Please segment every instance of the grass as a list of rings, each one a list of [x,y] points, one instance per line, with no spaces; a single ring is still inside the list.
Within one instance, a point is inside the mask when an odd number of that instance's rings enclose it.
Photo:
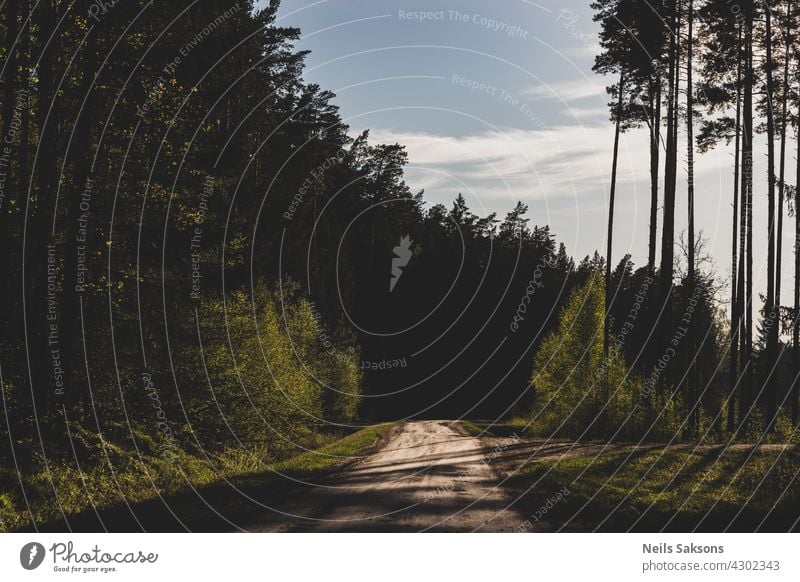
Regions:
[[[535,461],[520,471],[508,484],[517,496],[531,488],[517,507],[546,529],[572,531],[658,531],[664,528],[673,531],[720,531],[727,528],[733,531],[788,531],[800,514],[800,475],[794,476],[800,468],[800,448],[797,444],[762,446],[755,450],[752,445],[739,443],[730,448],[708,444],[697,447],[686,445],[668,447],[655,443],[639,449],[623,444],[613,445],[597,459],[591,454]],[[495,423],[472,421],[459,421],[460,428],[473,436],[506,437],[517,434],[528,440],[538,438],[523,418]],[[544,504],[565,487],[569,490],[569,494],[543,510]]]
[[[52,464],[50,474],[43,471],[22,473],[21,481],[33,511],[28,513],[16,471],[0,467],[0,526],[6,531],[38,528],[44,531],[64,531],[63,510],[73,531],[102,531],[103,524],[115,531],[182,531],[216,531],[232,529],[232,523],[246,523],[266,503],[303,486],[295,481],[311,480],[362,455],[395,425],[382,423],[347,435],[316,434],[314,450],[265,465],[238,451],[217,454],[209,461],[196,451],[177,450],[172,460],[162,457],[144,434],[136,436],[143,451],[141,458],[119,442],[94,442],[92,433],[74,435],[82,450],[82,472],[74,464]],[[754,450],[748,445],[699,447],[654,445],[637,449],[627,445],[615,445],[597,459],[592,455],[552,458],[528,464],[507,485],[516,496],[529,488],[516,507],[547,529],[573,531],[659,531],[689,531],[697,527],[699,531],[753,531],[769,515],[761,531],[786,531],[792,526],[800,508],[800,478],[793,479],[800,465],[800,447],[768,446]],[[508,436],[522,428],[515,422],[494,425],[487,431],[487,423],[461,421],[460,426],[471,435]],[[569,491],[544,508],[561,491]],[[58,506],[52,488],[58,492]]]
[[[547,529],[563,529],[567,531],[658,531],[665,527],[667,531],[719,531],[728,528],[733,531],[753,531],[760,526],[760,531],[788,531],[797,517],[800,504],[800,479],[792,480],[800,465],[800,450],[796,447],[761,447],[754,452],[752,447],[738,446],[723,452],[723,447],[703,447],[695,452],[688,446],[642,449],[635,451],[607,453],[595,460],[593,455],[537,462],[523,469],[510,483],[518,492],[534,486],[521,503],[527,515],[536,516]],[[561,501],[542,511],[542,503],[566,486],[569,492]]]
[[[485,430],[485,426],[480,423],[469,421],[458,421],[456,425],[469,434],[473,436],[494,436]]]
[[[117,531],[136,531],[144,527],[149,531],[179,531],[184,526],[199,530],[229,529],[231,524],[218,514],[228,515],[253,510],[253,505],[231,489],[234,487],[249,497],[299,486],[294,480],[302,480],[345,464],[375,444],[394,424],[380,424],[363,429],[346,436],[320,434],[314,439],[320,447],[267,465],[252,456],[235,450],[205,457],[200,451],[175,450],[167,456],[160,453],[146,434],[136,434],[142,455],[138,455],[133,448],[109,441],[85,442],[82,448],[92,452],[87,459],[83,454],[80,470],[74,463],[50,463],[50,470],[16,472],[7,467],[0,469],[0,530],[8,531],[38,528],[48,532],[67,529],[64,516],[74,531],[102,531],[103,524]],[[91,433],[73,435],[79,440],[97,438]]]
[[[489,437],[506,437],[516,435],[522,436],[529,424],[528,420],[521,418],[515,418],[510,420],[494,422],[493,423],[482,421],[470,421],[462,420],[457,422],[458,426],[472,436]]]
[[[270,482],[270,474],[272,480],[283,479],[282,475],[294,479],[302,479],[321,472],[331,470],[343,465],[364,454],[365,450],[376,444],[396,423],[384,423],[365,428],[314,451],[305,452],[273,465],[271,473],[257,472],[251,472],[237,477],[234,481],[243,483],[254,477],[262,483]]]

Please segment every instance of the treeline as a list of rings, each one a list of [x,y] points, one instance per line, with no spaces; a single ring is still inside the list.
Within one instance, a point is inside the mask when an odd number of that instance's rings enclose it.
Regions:
[[[402,181],[407,156],[401,145],[371,145],[367,133],[352,138],[332,101],[333,94],[301,78],[305,54],[292,48],[300,31],[276,25],[277,1],[258,11],[250,1],[229,5],[200,1],[188,7],[128,1],[101,8],[93,1],[30,3],[18,0],[3,5],[3,129],[6,142],[2,206],[3,272],[2,372],[11,441],[20,445],[19,462],[36,466],[45,457],[74,458],[66,432],[71,424],[136,445],[128,427],[132,423],[183,446],[212,451],[257,442],[278,454],[310,444],[313,434],[379,418],[505,414],[531,397],[528,382],[533,348],[553,318],[559,297],[571,287],[571,261],[546,227],[530,227],[521,203],[503,219],[475,216],[462,196],[449,208],[427,204]],[[408,236],[410,259],[391,290],[394,249]],[[4,441],[3,457],[13,456]],[[396,360],[391,377],[384,370]]]
[[[398,180],[385,160],[400,148],[375,147],[349,138],[328,92],[301,79],[305,54],[291,47],[300,31],[275,25],[277,1],[258,11],[250,1],[177,3],[11,0],[2,5],[0,208],[1,281],[0,366],[4,410],[0,508],[13,514],[30,501],[35,513],[45,505],[55,510],[78,488],[108,482],[112,490],[98,493],[99,503],[133,483],[163,487],[167,478],[181,481],[187,452],[206,462],[211,471],[222,473],[231,454],[255,468],[322,444],[355,423],[363,389],[355,331],[331,310],[331,292],[315,307],[296,281],[307,281],[298,232],[309,231],[324,195],[352,182],[346,203],[361,208],[387,183]],[[293,222],[276,227],[308,175],[315,180]],[[331,264],[314,256],[311,271],[320,278]],[[316,241],[332,246],[335,234],[323,226]],[[167,462],[149,470],[145,458],[157,458]],[[282,255],[292,268],[280,270]],[[91,503],[88,491],[78,498]]]
[[[546,336],[535,356],[531,383],[537,396],[528,419],[532,431],[542,435],[586,439],[607,439],[623,441],[713,441],[734,436],[726,433],[726,404],[729,392],[724,369],[726,337],[723,323],[717,310],[713,280],[705,274],[690,288],[686,276],[673,286],[671,311],[659,300],[659,283],[645,267],[635,270],[627,255],[611,274],[611,287],[615,295],[611,302],[611,313],[607,316],[606,287],[602,262],[562,305],[557,328]],[[750,440],[761,436],[764,428],[760,418],[738,434],[740,438]],[[660,317],[669,321],[669,337],[658,337]],[[791,427],[781,423],[779,439],[791,436]],[[697,382],[697,392],[688,392],[689,382]],[[692,336],[699,338],[696,344],[689,342]],[[606,344],[604,332],[607,328],[609,332]]]
[[[2,319],[0,323],[3,423],[0,519],[17,524],[30,502],[29,520],[142,494],[142,483],[155,491],[271,463],[316,446],[378,418],[507,416],[532,404],[529,381],[533,351],[554,322],[560,298],[597,267],[598,257],[576,266],[546,227],[529,227],[523,203],[502,218],[475,215],[460,195],[450,208],[427,203],[402,180],[407,156],[400,144],[370,144],[367,133],[352,137],[327,91],[302,79],[305,53],[292,47],[300,31],[276,24],[278,1],[258,10],[251,1],[228,5],[201,0],[188,6],[167,3],[125,2],[103,7],[89,0],[11,1],[4,3],[0,20],[3,103],[0,210]],[[402,246],[405,259],[397,272],[394,265]]]
[[[729,353],[726,324],[714,307],[715,284],[690,244],[683,273],[673,271],[674,224],[665,223],[662,266],[656,269],[654,237],[647,267],[594,254],[576,265],[546,226],[532,226],[521,202],[504,217],[475,215],[460,194],[450,207],[428,204],[403,181],[406,152],[399,144],[371,144],[367,132],[353,138],[332,101],[335,95],[302,79],[305,53],[293,48],[300,31],[276,24],[278,1],[258,10],[249,0],[229,5],[203,0],[188,5],[126,1],[102,7],[92,0],[7,1],[2,7],[0,201],[2,259],[0,342],[4,432],[1,508],[19,512],[24,500],[59,507],[59,484],[84,482],[75,476],[98,474],[122,493],[117,477],[149,455],[163,461],[156,470],[183,479],[187,454],[222,473],[232,456],[254,467],[290,456],[375,419],[497,417],[540,411],[548,395],[565,386],[582,396],[601,368],[596,402],[606,402],[623,368],[641,380],[626,382],[625,397],[594,434],[614,435],[622,417],[637,416],[624,435],[646,435],[647,422],[668,406],[671,420],[654,437],[676,430],[690,436],[707,424],[720,431],[743,424],[762,403],[769,419],[772,386],[780,409],[790,389],[788,357],[768,383],[768,334],[748,352],[745,332],[736,334],[736,383],[721,374]],[[678,71],[686,70],[685,39],[670,48],[666,29],[663,38],[657,52],[673,72],[654,66],[655,83],[646,85],[644,61],[617,36],[605,34],[603,72],[622,71],[614,113],[621,131],[639,123],[645,85],[657,93],[649,123],[657,135],[667,107],[667,160],[677,159]],[[644,15],[622,1],[599,5],[604,24]],[[579,367],[585,376],[539,375],[551,352],[563,373]],[[688,330],[667,365],[660,365],[691,306]],[[735,305],[747,305],[748,270],[735,284]],[[581,346],[592,346],[590,363],[580,363]],[[750,392],[742,376],[768,387]],[[745,243],[736,270],[753,255]],[[563,411],[576,410],[577,401],[563,400]],[[794,352],[779,339],[778,356]],[[716,129],[701,124],[702,141]],[[736,202],[749,209],[747,189]],[[561,339],[574,342],[568,351],[557,347]],[[635,307],[636,326],[624,325]],[[684,11],[667,22],[686,23]],[[795,189],[778,187],[788,201]],[[657,205],[660,163],[655,163]]]
[[[789,157],[799,117],[800,103],[795,80],[800,66],[800,5],[790,0],[665,0],[643,3],[632,0],[599,0],[591,4],[602,30],[594,70],[616,80],[609,90],[611,119],[616,129],[610,197],[609,232],[603,293],[605,302],[602,350],[604,358],[614,360],[614,333],[626,325],[640,280],[650,280],[644,320],[637,315],[636,326],[648,332],[622,348],[634,371],[661,400],[674,391],[682,431],[692,435],[723,431],[735,435],[771,433],[793,434],[800,412],[797,376],[800,369],[800,247],[783,248],[784,221],[794,217],[795,238],[800,241],[800,213],[796,212],[797,183],[791,184]],[[720,144],[733,144],[732,239],[727,317],[717,312],[714,301],[723,287],[702,263],[701,238],[695,225],[695,156]],[[617,160],[620,134],[640,128],[648,132],[650,145],[650,204],[648,265],[633,274],[623,264],[613,272],[612,251]],[[754,296],[753,236],[767,240],[767,290],[761,297]],[[781,296],[783,269],[794,256],[794,296]],[[766,153],[767,175],[754,175],[753,158]],[[761,226],[753,221],[753,204],[765,207],[767,219]],[[675,211],[678,203],[686,206],[688,223],[676,226]],[[679,192],[678,168],[686,163],[687,191]],[[671,354],[676,338],[686,355]],[[683,241],[676,240],[676,229],[686,234]]]

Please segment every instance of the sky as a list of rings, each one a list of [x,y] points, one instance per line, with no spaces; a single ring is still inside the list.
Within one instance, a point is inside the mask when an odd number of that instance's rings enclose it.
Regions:
[[[532,224],[547,225],[577,260],[599,249],[604,255],[614,129],[609,117],[607,86],[615,82],[590,71],[598,48],[598,25],[593,22],[590,0],[504,0],[497,2],[470,0],[282,0],[278,24],[299,27],[303,34],[296,48],[310,50],[304,78],[338,94],[335,101],[354,135],[369,128],[372,142],[405,144],[409,155],[406,180],[414,190],[424,189],[429,204],[450,202],[461,191],[473,211],[481,216],[496,211],[501,218],[520,200],[528,205]],[[621,140],[614,236],[614,264],[628,252],[638,267],[647,263],[650,187],[647,129],[625,132]],[[730,276],[733,147],[719,147],[696,158],[696,220],[718,277],[725,282]],[[758,141],[755,159],[755,271],[757,291],[766,285],[766,197],[765,147]],[[686,230],[686,141],[682,134],[675,235]],[[790,301],[793,283],[791,227],[787,221],[784,249],[784,305]],[[789,177],[794,175],[794,155],[788,158]]]

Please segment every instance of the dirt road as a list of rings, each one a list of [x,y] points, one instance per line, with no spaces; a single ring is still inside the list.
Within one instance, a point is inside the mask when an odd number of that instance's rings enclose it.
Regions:
[[[306,487],[283,499],[276,499],[272,505],[279,511],[258,516],[246,529],[253,531],[318,531],[322,532],[353,531],[489,531],[513,531],[523,523],[525,518],[508,505],[512,502],[497,485],[501,480],[492,462],[509,447],[466,435],[448,421],[420,421],[405,423],[392,429],[379,449],[364,459],[338,472],[312,487]]]

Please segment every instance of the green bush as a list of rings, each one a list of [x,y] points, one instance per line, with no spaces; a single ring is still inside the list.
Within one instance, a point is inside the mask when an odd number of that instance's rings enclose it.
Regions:
[[[531,429],[539,434],[573,438],[586,437],[626,439],[637,438],[645,434],[651,439],[674,434],[678,427],[676,411],[680,409],[676,402],[664,395],[645,391],[642,379],[630,370],[619,347],[611,342],[608,357],[604,357],[603,338],[605,303],[604,281],[598,272],[590,276],[585,283],[574,290],[561,312],[557,329],[544,339],[535,357],[531,384],[535,392],[534,421]]]
[[[280,458],[290,451],[307,446],[316,441],[316,434],[329,423],[353,420],[360,396],[361,379],[356,350],[343,346],[335,346],[325,339],[327,334],[309,302],[297,294],[295,285],[286,284],[273,291],[261,283],[250,293],[241,290],[230,294],[224,300],[208,300],[202,305],[201,326],[219,330],[213,337],[213,344],[204,346],[211,394],[215,406],[210,407],[198,402],[201,424],[221,441],[230,440],[231,432],[248,448],[259,447],[271,458]],[[339,392],[347,393],[347,398],[340,397]]]

